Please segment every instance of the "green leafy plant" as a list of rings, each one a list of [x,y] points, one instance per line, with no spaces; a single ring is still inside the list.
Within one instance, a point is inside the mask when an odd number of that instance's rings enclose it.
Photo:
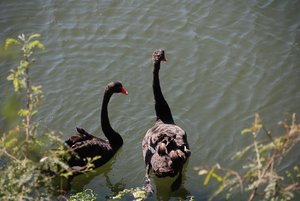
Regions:
[[[83,191],[70,196],[69,201],[92,201],[96,200],[96,197],[93,191],[94,190],[88,189],[87,189]]]
[[[250,153],[249,163],[243,165],[245,170],[244,174],[237,171],[225,168],[218,164],[211,167],[199,167],[195,168],[199,175],[205,175],[204,185],[208,185],[213,179],[219,183],[219,187],[218,188],[210,199],[211,200],[216,196],[223,192],[227,192],[227,200],[235,190],[240,189],[241,192],[249,192],[248,201],[252,201],[257,197],[264,201],[279,200],[281,201],[290,200],[294,197],[294,193],[300,192],[300,186],[298,182],[300,177],[299,172],[299,167],[296,166],[287,171],[285,175],[280,174],[280,165],[284,159],[293,148],[300,140],[300,124],[296,124],[296,114],[292,115],[291,124],[287,121],[278,122],[285,130],[284,134],[277,137],[273,137],[271,131],[267,130],[262,123],[260,116],[256,113],[255,119],[251,127],[243,130],[240,134],[250,134],[253,139],[253,143],[235,154],[232,158],[234,160],[240,159]],[[265,133],[266,139],[259,141],[257,140],[257,136]]]
[[[51,159],[46,163],[48,168],[53,168],[59,166],[59,173],[69,168],[64,163],[60,161],[60,156],[56,153],[60,150],[63,151],[62,147],[62,143],[60,139],[61,133],[49,130],[38,133],[39,124],[34,121],[34,117],[37,113],[37,108],[43,99],[42,85],[33,85],[30,75],[30,69],[34,62],[32,58],[34,51],[38,49],[45,49],[44,45],[38,40],[40,34],[32,34],[27,39],[23,33],[17,39],[9,38],[5,41],[4,48],[7,49],[13,45],[18,47],[21,51],[22,57],[18,66],[14,69],[10,70],[7,80],[11,81],[13,85],[15,93],[19,94],[24,104],[20,110],[16,112],[21,122],[14,128],[6,132],[1,136],[0,143],[0,157],[1,163],[0,172],[1,176],[0,181],[1,188],[0,193],[1,200],[39,200],[43,199],[50,200],[54,197],[52,193],[56,190],[52,182],[55,176],[50,174],[44,174],[48,171],[43,168],[44,164],[39,161],[46,153],[51,154]],[[50,149],[49,143],[51,143],[51,148],[58,148],[51,150],[45,150],[45,144]]]
[[[34,50],[38,48],[41,49],[45,49],[45,46],[36,38],[40,38],[40,34],[33,34],[27,38],[26,38],[24,34],[18,35],[18,39],[10,38],[6,40],[4,45],[4,49],[8,49],[12,44],[20,46],[23,57],[20,62],[16,70],[12,69],[6,80],[12,81],[14,88],[15,92],[25,92],[26,103],[25,107],[19,110],[18,115],[23,118],[22,128],[25,128],[26,138],[27,143],[30,137],[34,135],[34,132],[38,124],[32,122],[32,118],[37,112],[36,108],[41,101],[43,97],[42,86],[40,85],[33,85],[31,81],[29,73],[30,71],[30,66],[34,61],[31,57]]]
[[[34,85],[31,80],[30,71],[35,61],[32,57],[34,53],[37,49],[46,49],[39,39],[41,34],[31,34],[28,38],[22,33],[17,39],[9,38],[4,42],[4,49],[6,50],[12,46],[19,47],[22,57],[18,66],[14,69],[10,70],[7,80],[12,82],[15,93],[18,93],[24,103],[20,110],[16,112],[21,122],[14,128],[8,131],[1,136],[0,143],[0,162],[1,160],[0,174],[4,175],[0,179],[1,188],[0,193],[1,200],[52,200],[64,190],[64,184],[63,180],[67,180],[71,175],[90,171],[94,168],[93,161],[98,159],[97,157],[93,158],[87,158],[87,164],[79,170],[72,169],[65,163],[71,155],[70,151],[66,149],[61,139],[62,133],[53,131],[45,127],[43,127],[37,122],[33,120],[38,111],[37,109],[44,97],[41,85]],[[85,191],[70,197],[71,200],[95,200],[95,195],[89,191]]]
[[[125,189],[119,192],[115,195],[110,197],[110,199],[115,200],[120,200],[126,196],[130,197],[130,200],[137,201],[143,201],[147,199],[149,194],[145,191],[144,187],[134,187],[136,188]],[[185,199],[178,198],[177,200],[182,200],[191,201],[195,201],[194,196],[189,196]]]
[[[135,188],[125,189],[121,191],[116,195],[111,197],[112,200],[119,200],[126,196],[127,195],[129,195],[133,197],[133,199],[131,200],[138,201],[142,201],[146,199],[147,198],[147,194],[144,188],[142,187],[137,187]]]

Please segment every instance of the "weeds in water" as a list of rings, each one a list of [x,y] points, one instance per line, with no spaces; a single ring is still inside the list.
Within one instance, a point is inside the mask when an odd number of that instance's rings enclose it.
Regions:
[[[93,191],[94,190],[88,189],[87,189],[83,191],[70,196],[69,201],[94,201],[96,200],[96,196]]]
[[[147,194],[144,188],[142,187],[137,187],[135,188],[125,189],[121,191],[116,195],[111,197],[112,200],[119,200],[126,196],[126,195],[130,195],[132,198],[132,200],[137,201],[142,201],[146,199],[147,198]]]
[[[8,49],[13,45],[18,47],[21,51],[22,57],[18,66],[14,69],[10,70],[7,80],[12,82],[15,93],[18,93],[24,104],[17,113],[19,118],[19,124],[1,135],[0,144],[0,158],[1,162],[0,173],[1,174],[0,183],[1,188],[0,193],[1,200],[50,200],[53,198],[52,193],[56,190],[52,184],[53,175],[45,174],[43,167],[44,163],[40,163],[40,159],[47,153],[52,153],[51,158],[47,163],[52,167],[60,166],[59,174],[62,170],[67,169],[66,164],[62,163],[56,154],[49,148],[58,148],[62,146],[62,142],[60,139],[61,133],[51,131],[43,132],[37,132],[40,126],[38,122],[33,120],[38,111],[37,109],[44,97],[41,85],[33,85],[30,74],[30,70],[35,60],[32,57],[34,52],[38,49],[45,49],[45,46],[37,39],[41,36],[38,34],[33,34],[26,38],[24,34],[20,34],[17,39],[9,38],[5,41],[4,49]],[[46,146],[50,150],[45,150]]]
[[[282,201],[291,200],[294,196],[294,194],[300,192],[300,187],[299,182],[300,174],[299,167],[295,166],[287,171],[284,175],[280,174],[280,166],[284,158],[286,158],[290,152],[300,141],[300,124],[296,124],[296,115],[292,114],[291,122],[286,121],[278,122],[285,130],[284,134],[278,137],[273,137],[271,131],[267,130],[262,123],[260,116],[256,113],[255,119],[251,127],[245,129],[240,133],[245,134],[250,134],[253,139],[253,143],[235,154],[232,158],[234,161],[240,159],[250,152],[250,161],[242,166],[246,170],[243,174],[237,171],[225,168],[218,164],[211,167],[199,167],[195,168],[199,175],[205,175],[204,185],[206,185],[214,179],[220,184],[218,188],[210,199],[211,200],[215,197],[223,192],[226,192],[226,198],[229,199],[233,192],[238,189],[242,192],[249,194],[247,200],[251,201],[257,198],[264,201],[278,200]],[[265,134],[267,140],[259,141],[257,139],[257,135]]]

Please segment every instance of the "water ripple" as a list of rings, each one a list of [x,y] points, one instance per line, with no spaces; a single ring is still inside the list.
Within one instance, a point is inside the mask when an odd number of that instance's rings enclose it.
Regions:
[[[0,36],[2,41],[8,37],[14,37],[23,32],[27,34],[38,32],[42,34],[41,41],[48,47],[44,51],[36,53],[36,62],[31,71],[37,82],[42,83],[45,94],[45,102],[39,110],[38,119],[50,128],[63,131],[68,138],[75,130],[75,126],[81,126],[99,136],[104,137],[100,127],[100,108],[104,87],[109,81],[120,80],[129,92],[129,96],[114,95],[109,105],[109,114],[113,127],[123,135],[125,144],[113,161],[110,168],[103,170],[115,184],[120,182],[132,187],[141,185],[144,178],[144,166],[141,154],[141,142],[146,131],[153,125],[155,118],[154,103],[151,85],[152,81],[152,69],[151,54],[155,48],[165,48],[168,64],[162,64],[160,75],[162,90],[172,110],[176,123],[186,130],[192,151],[192,157],[187,168],[187,179],[184,186],[197,198],[201,196],[197,185],[201,180],[193,170],[193,166],[219,163],[223,163],[233,167],[241,167],[240,162],[228,162],[232,153],[247,145],[250,140],[240,135],[240,131],[251,124],[255,112],[261,113],[267,122],[277,122],[284,112],[300,112],[297,104],[299,97],[299,25],[299,2],[285,1],[280,2],[272,1],[231,2],[223,1],[193,1],[183,4],[179,1],[165,2],[157,1],[96,1],[88,3],[84,1],[62,2],[37,0],[30,2],[9,1],[5,0],[0,3],[2,8],[0,21],[1,31]],[[102,175],[85,180],[85,185],[95,189],[98,194],[107,194],[112,190],[106,185]],[[0,61],[6,70],[12,68],[13,62]],[[295,164],[295,159],[291,158],[286,164]],[[6,83],[1,81],[1,87],[8,87]],[[106,188],[95,188],[95,185],[101,185]],[[5,75],[1,73],[1,80],[5,80]]]

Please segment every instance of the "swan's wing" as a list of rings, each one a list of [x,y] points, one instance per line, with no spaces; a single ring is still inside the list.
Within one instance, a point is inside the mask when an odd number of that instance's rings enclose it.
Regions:
[[[153,169],[154,173],[158,176],[174,176],[178,173],[189,156],[190,155],[189,146],[187,141],[187,137],[185,131],[178,126],[173,124],[164,124],[158,123],[148,130],[145,136],[143,143],[143,151],[144,157],[146,164],[150,163]]]
[[[151,139],[151,134],[152,136],[151,130],[153,129],[149,129],[146,133],[144,138],[142,142],[143,157],[146,164],[146,165],[150,163],[151,158],[155,151],[150,145]]]
[[[175,136],[174,134],[173,136],[173,140],[171,140],[167,146],[168,152],[169,153],[173,150],[178,150],[178,149],[182,151],[185,156],[185,157],[189,157],[191,152],[190,152],[189,148],[189,144],[188,144],[186,132],[178,126],[176,124],[173,129],[174,129]]]
[[[79,142],[88,141],[86,140],[91,140],[96,137],[92,135],[87,132],[82,128],[75,128],[77,129],[77,133],[73,135],[68,139],[64,142],[70,147],[71,147],[75,144]]]
[[[166,124],[162,124],[161,121],[158,121],[154,126],[147,131],[144,138],[142,143],[143,155],[145,161],[147,161],[146,159],[147,157],[145,156],[149,156],[152,157],[152,156],[156,151],[156,147],[157,145],[165,135],[164,131],[163,133],[163,128],[161,128],[161,125],[165,125]]]
[[[145,139],[147,136],[147,145],[152,148],[156,150],[154,151],[159,151],[159,149],[163,148],[167,149],[165,153],[170,153],[170,151],[178,149],[180,149],[184,151],[189,149],[186,132],[183,129],[176,125],[172,124],[156,124],[155,126],[148,130],[147,135],[146,133]]]
[[[178,149],[180,149],[188,155],[190,154],[188,142],[186,133],[183,129],[178,126],[173,124],[168,124],[158,123],[148,130],[145,136],[142,145],[143,149],[143,153],[144,159],[147,153],[147,152],[151,152],[153,154],[163,148],[167,149],[165,153],[170,153],[170,151]]]
[[[71,148],[71,150],[77,154],[78,154],[79,157],[85,158],[89,157],[92,158],[96,156],[100,156],[104,157],[105,154],[106,156],[108,152],[112,149],[110,144],[105,140],[103,140],[99,138],[94,138],[91,140],[87,140],[75,143]]]
[[[97,138],[93,138],[92,140],[88,140],[75,143],[70,149],[71,156],[68,160],[68,164],[72,167],[75,166],[84,166],[87,164],[88,158],[93,159],[95,159],[95,157],[101,157],[94,162],[101,163],[107,161],[112,154],[113,156],[112,150],[108,142],[104,140]]]

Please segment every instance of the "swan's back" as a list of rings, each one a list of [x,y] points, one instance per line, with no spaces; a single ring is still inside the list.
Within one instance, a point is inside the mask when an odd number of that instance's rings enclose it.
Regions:
[[[82,128],[78,128],[77,126],[76,130],[77,128],[77,133],[73,135],[68,139],[65,142],[70,148],[76,144],[76,143],[83,142],[91,140],[95,137],[87,132]]]
[[[113,149],[111,145],[108,141],[94,136],[85,131],[83,128],[75,128],[77,129],[77,133],[72,136],[67,140],[65,142],[69,147],[70,153],[71,151],[71,156],[69,160],[68,159],[68,163],[71,167],[76,166],[85,166],[87,163],[87,158],[94,159],[96,158],[94,157],[98,157],[98,159],[93,162],[96,168],[97,167],[102,165],[106,162],[113,156],[116,151],[116,150]]]
[[[148,130],[145,136],[142,144],[143,148],[143,154],[146,164],[150,162],[154,172],[157,176],[175,176],[180,170],[182,166],[187,159],[190,155],[189,147],[185,131],[178,126],[174,124],[165,124],[159,120],[158,120],[154,126]]]
[[[70,149],[70,151],[74,153],[71,157],[68,162],[71,167],[74,166],[85,166],[87,163],[87,159],[94,159],[93,164],[94,164],[96,168],[106,163],[114,154],[117,150],[113,149],[108,141],[98,138],[94,137],[96,138],[94,138],[90,140],[81,141],[74,144]],[[96,156],[97,158],[98,159],[94,160]]]

